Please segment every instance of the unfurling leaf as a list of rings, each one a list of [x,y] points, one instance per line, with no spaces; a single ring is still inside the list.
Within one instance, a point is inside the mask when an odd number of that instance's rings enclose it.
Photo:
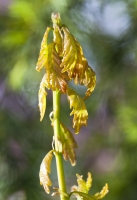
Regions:
[[[61,141],[62,145],[62,151],[64,159],[67,160],[69,159],[71,163],[72,166],[76,165],[76,157],[74,148],[77,148],[77,144],[71,132],[61,123],[60,126],[61,134],[61,138],[58,139]]]
[[[108,188],[108,184],[104,184],[106,185],[102,188],[101,192],[95,194],[94,197],[94,198],[98,200],[98,199],[102,199],[109,191]]]
[[[55,48],[60,57],[62,56],[63,48],[63,42],[62,41],[63,37],[60,29],[57,25],[56,27],[55,25],[53,35],[54,35],[54,39],[53,40],[55,44]]]
[[[90,68],[86,59],[83,52],[82,48],[75,38],[69,31],[66,26],[63,26],[61,30],[63,31],[64,35],[64,39],[63,56],[61,65],[62,69],[63,67],[62,72],[67,72],[70,79],[74,79],[74,83],[76,84],[80,83],[79,84],[87,86],[88,90],[87,90],[85,98],[89,97],[91,93],[94,89],[96,84],[96,79],[95,72]]]
[[[80,129],[82,126],[86,126],[87,125],[88,113],[86,109],[86,108],[85,104],[83,100],[77,93],[72,90],[72,89],[69,88],[67,89],[68,99],[70,103],[70,108],[73,108],[72,113],[71,111],[70,115],[74,115],[73,120],[73,128],[75,128],[75,132],[76,134],[79,133]]]
[[[58,89],[59,90],[63,93],[66,93],[67,85],[67,83],[68,82],[64,81],[69,79],[66,73],[61,73],[60,63],[61,63],[59,56],[56,51],[55,49],[55,45],[56,44],[52,43],[47,46],[48,55],[46,61],[47,61],[45,65],[46,73],[46,78],[45,85],[46,83],[46,88],[54,90]]]
[[[53,185],[52,184],[51,180],[50,179],[48,173],[49,175],[51,171],[50,169],[51,161],[53,157],[53,153],[52,155],[53,150],[49,151],[48,153],[44,158],[40,166],[40,170],[39,174],[40,180],[40,184],[43,185],[45,192],[49,194],[50,192],[49,186]]]
[[[92,180],[91,173],[88,172],[88,177],[86,183],[83,179],[83,176],[81,176],[77,174],[76,175],[78,179],[77,178],[78,186],[79,191],[86,193],[88,193],[90,188],[92,184]]]
[[[56,44],[52,43],[48,45],[48,62],[46,66],[45,65],[46,71],[47,83],[47,87],[48,89],[52,89],[54,91],[57,89],[61,91],[62,93],[66,93],[67,86],[67,82],[65,80],[69,79],[68,78],[67,74],[65,73],[61,73],[60,63],[61,63],[59,56],[56,51],[55,49],[55,45]]]
[[[76,175],[78,179],[77,178],[78,186],[73,186],[71,189],[71,194],[70,192],[69,197],[74,194],[77,199],[78,200],[82,200],[80,199],[87,200],[98,200],[103,198],[108,192],[108,184],[105,184],[105,185],[101,191],[102,192],[97,193],[93,196],[88,195],[89,190],[92,185],[92,182],[91,173],[88,172],[88,176],[87,181],[85,181],[83,180],[83,176],[78,175],[78,174]]]
[[[46,87],[46,80],[45,79],[46,77],[45,74],[40,84],[40,85],[38,96],[39,102],[38,106],[39,104],[40,116],[40,120],[41,122],[43,118],[45,113],[46,105],[46,96],[47,94],[45,89]]]
[[[40,52],[37,64],[36,65],[36,70],[38,71],[42,70],[40,69],[45,66],[47,62],[48,56],[48,49],[47,42],[48,34],[51,29],[52,28],[48,27],[45,33],[42,41],[41,46]]]
[[[48,45],[46,45],[46,54],[42,53],[45,51],[41,49],[42,55],[41,54],[38,61],[38,65],[37,70],[41,68],[44,64],[45,70],[46,68],[46,73],[43,78],[40,85],[39,94],[39,102],[40,116],[40,120],[41,122],[43,118],[45,113],[46,103],[46,96],[47,94],[45,90],[47,87],[47,89],[51,89],[54,91],[57,89],[63,93],[66,93],[67,88],[67,84],[66,80],[68,80],[69,79],[66,73],[61,73],[60,63],[61,63],[60,59],[55,49],[55,45],[56,44],[52,43]],[[44,57],[44,56],[46,57],[44,61]],[[45,39],[42,40],[45,41]],[[43,58],[43,61],[40,60],[42,60]]]
[[[91,173],[88,172],[88,176],[87,181],[85,181],[83,180],[83,176],[81,176],[78,174],[76,174],[77,178],[78,186],[73,187],[75,188],[72,187],[72,191],[75,190],[80,191],[78,192],[82,192],[88,194],[89,191],[92,185],[92,180]]]

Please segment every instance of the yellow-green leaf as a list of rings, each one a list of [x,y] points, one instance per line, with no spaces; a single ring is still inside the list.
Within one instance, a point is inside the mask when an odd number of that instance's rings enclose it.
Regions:
[[[40,120],[41,122],[43,118],[45,113],[46,105],[46,96],[47,94],[45,89],[51,89],[54,91],[57,89],[61,91],[62,93],[66,93],[67,88],[67,84],[66,79],[67,81],[68,77],[66,74],[67,73],[61,73],[60,62],[61,64],[61,62],[57,53],[55,49],[55,45],[56,44],[52,43],[48,45],[47,46],[47,54],[46,61],[44,66],[46,70],[46,73],[43,78],[40,85],[39,93],[38,98],[39,96],[39,104],[40,116]],[[43,65],[38,65],[40,70],[40,66],[42,66]]]
[[[61,73],[60,63],[61,63],[59,56],[56,51],[55,49],[55,45],[56,44],[52,43],[48,45],[48,57],[47,62],[45,66],[46,72],[46,86],[48,89],[52,89],[54,91],[57,89],[61,91],[62,93],[66,93],[67,86],[67,82],[65,81],[69,78],[68,77],[66,73]]]
[[[75,128],[75,132],[76,134],[79,133],[80,129],[82,126],[86,126],[87,124],[88,114],[85,104],[83,100],[76,92],[69,88],[67,90],[68,99],[70,103],[70,108],[73,108],[72,113],[71,111],[70,115],[74,115],[73,120],[73,128]]]
[[[49,175],[51,171],[50,168],[51,162],[53,157],[53,153],[52,155],[53,150],[49,151],[48,153],[44,158],[40,166],[40,170],[39,174],[40,180],[40,184],[43,185],[45,192],[49,194],[50,192],[49,186],[53,185],[52,184],[52,183],[50,179],[48,173]]]
[[[47,94],[45,88],[46,90],[46,76],[45,74],[40,84],[40,86],[38,96],[39,104],[38,102],[40,113],[40,120],[41,122],[43,118],[45,113],[46,107],[46,96]]]
[[[36,70],[38,71],[42,70],[40,69],[45,66],[47,62],[48,56],[48,48],[47,44],[48,46],[47,42],[48,34],[51,29],[52,28],[48,27],[45,33],[42,41],[41,46],[40,52],[37,64],[36,65]]]
[[[61,134],[61,138],[58,139],[61,141],[62,145],[62,151],[64,159],[67,160],[69,159],[71,163],[72,166],[75,166],[76,164],[76,157],[74,148],[77,148],[77,144],[71,132],[61,123],[60,126]]]
[[[62,68],[63,66],[62,72],[66,72],[67,71],[70,78],[72,78],[74,69],[75,67],[78,55],[76,41],[72,34],[69,31],[66,26],[63,26],[62,28],[64,35],[64,40],[63,44],[64,42],[63,53],[63,57],[61,65]]]
[[[89,191],[92,184],[92,180],[91,173],[88,172],[88,176],[87,181],[83,180],[83,176],[81,176],[78,174],[75,175],[77,176],[78,188],[77,186],[78,191],[88,194]]]
[[[62,56],[63,48],[63,40],[62,42],[63,38],[60,28],[57,26],[55,27],[54,28],[53,34],[54,36],[53,40],[55,44],[55,48],[57,52],[60,57]]]
[[[81,80],[81,84],[85,85],[86,87],[87,85],[87,89],[88,88],[86,92],[85,97],[84,99],[88,98],[94,89],[96,85],[96,77],[95,73],[92,69],[91,67],[88,67],[85,72],[84,74],[84,78],[82,79]]]
[[[93,68],[89,67],[88,63],[84,55],[82,48],[75,38],[69,31],[65,25],[64,27],[63,25],[62,30],[64,34],[64,39],[63,56],[61,65],[62,69],[63,67],[62,72],[67,72],[70,79],[73,79],[75,84],[79,84],[87,86],[87,88],[88,88],[86,93],[85,98],[89,97],[91,93],[94,89],[96,84],[96,79],[95,72],[91,69]]]
[[[108,185],[107,182],[103,188],[102,188],[101,192],[95,194],[94,197],[94,198],[98,200],[103,198],[109,191],[108,189]]]
[[[88,172],[88,176],[87,181],[85,181],[83,180],[83,176],[77,175],[79,174],[76,174],[77,178],[78,186],[76,186],[74,185],[71,189],[71,193],[69,194],[69,198],[74,194],[77,199],[78,200],[82,200],[80,199],[87,200],[98,200],[103,198],[108,192],[108,184],[105,184],[105,185],[101,191],[102,192],[97,193],[93,196],[88,195],[89,190],[92,185],[92,182],[91,173]]]
[[[86,186],[88,192],[90,188],[91,188],[92,184],[92,177],[90,172],[88,172],[88,178],[87,176]]]

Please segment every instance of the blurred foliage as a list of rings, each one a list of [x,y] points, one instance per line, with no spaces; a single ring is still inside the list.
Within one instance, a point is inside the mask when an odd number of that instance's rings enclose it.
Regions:
[[[42,38],[47,26],[51,26],[51,14],[54,10],[60,12],[63,23],[67,24],[70,30],[76,37],[84,49],[85,55],[97,74],[97,86],[90,98],[86,100],[86,103],[89,114],[88,126],[81,131],[75,138],[79,147],[77,150],[77,164],[73,169],[69,162],[65,162],[66,173],[66,178],[69,190],[71,186],[75,184],[75,173],[86,175],[87,171],[92,173],[94,181],[92,192],[96,191],[101,188],[103,183],[108,181],[110,193],[104,199],[119,200],[133,200],[137,198],[137,126],[137,111],[136,113],[137,88],[137,4],[136,0],[108,0],[74,0],[57,0],[28,0],[15,0],[3,1],[0,2],[0,61],[0,146],[0,199],[5,200],[36,200],[51,199],[51,197],[46,195],[39,183],[38,173],[40,164],[42,159],[51,148],[52,132],[48,115],[52,110],[52,95],[49,90],[47,102],[48,107],[43,122],[39,122],[39,116],[37,95],[42,73],[35,72],[35,67],[38,56]],[[71,127],[72,121],[69,116],[69,108],[66,97],[62,96],[62,120]],[[56,171],[53,163],[51,177],[53,183],[57,186],[57,182]],[[79,87],[79,93],[84,92],[83,88]]]

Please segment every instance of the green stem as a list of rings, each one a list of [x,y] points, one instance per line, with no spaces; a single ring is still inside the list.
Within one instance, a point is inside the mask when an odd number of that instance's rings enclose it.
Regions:
[[[59,190],[65,193],[67,193],[65,179],[63,163],[62,153],[58,152],[59,148],[58,150],[58,138],[60,138],[60,96],[61,96],[59,91],[53,91],[53,104],[54,120],[54,131],[55,145],[55,149],[57,153],[55,154],[56,160],[57,171],[59,187]],[[68,197],[67,197],[63,195],[61,195],[61,200],[68,200]]]

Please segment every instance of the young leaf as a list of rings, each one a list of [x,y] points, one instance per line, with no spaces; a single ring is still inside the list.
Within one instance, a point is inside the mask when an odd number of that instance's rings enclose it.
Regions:
[[[96,83],[96,77],[95,73],[92,69],[92,68],[88,66],[88,67],[85,72],[83,76],[83,78],[81,78],[81,83],[80,84],[87,86],[88,89],[87,90],[85,94],[85,98],[84,99],[88,98],[91,94],[95,87]]]
[[[63,25],[62,30],[64,34],[64,40],[63,45],[64,43],[63,52],[63,57],[61,65],[62,68],[63,66],[62,72],[66,72],[67,71],[70,78],[74,77],[73,76],[73,74],[75,67],[78,55],[77,48],[78,48],[77,46],[77,42],[75,38],[73,36],[69,31],[65,25],[64,27]]]
[[[48,57],[48,49],[47,42],[48,34],[51,29],[52,28],[48,27],[45,33],[42,41],[41,46],[40,52],[37,64],[36,65],[36,70],[39,71],[40,71],[42,67],[46,65]]]
[[[51,180],[50,179],[48,173],[49,175],[51,171],[50,169],[51,161],[53,157],[53,153],[52,155],[53,150],[49,151],[48,153],[44,158],[40,166],[40,170],[39,174],[40,180],[40,184],[43,185],[45,192],[49,194],[50,192],[49,186],[53,185],[52,184]]]
[[[92,180],[91,173],[88,172],[88,177],[86,183],[83,179],[83,176],[81,176],[78,174],[76,174],[77,178],[78,186],[76,187],[75,185],[75,190],[88,194],[89,191],[92,184]],[[73,191],[73,188],[72,189]]]
[[[65,80],[69,79],[68,78],[67,74],[65,73],[61,73],[60,63],[61,63],[59,56],[56,51],[55,49],[55,45],[56,44],[52,43],[48,45],[48,57],[47,62],[45,66],[46,72],[46,87],[49,89],[55,90],[57,89],[61,91],[62,93],[66,93],[67,86],[67,82]]]
[[[86,126],[87,125],[88,113],[86,109],[85,103],[84,102],[80,96],[75,92],[72,89],[68,88],[67,91],[68,99],[70,103],[70,108],[73,108],[72,112],[69,114],[72,115],[74,114],[73,121],[73,128],[75,128],[75,132],[76,134],[79,133],[80,129],[82,126]]]
[[[55,48],[59,56],[61,57],[63,52],[63,44],[62,39],[63,41],[63,36],[59,27],[57,25],[54,27],[53,36],[54,34],[54,39],[53,40],[55,44]]]
[[[72,166],[75,166],[76,164],[76,157],[74,148],[77,148],[78,147],[76,142],[71,132],[61,123],[60,126],[61,134],[61,138],[58,139],[61,140],[62,146],[62,151],[64,159],[67,160],[69,159],[71,163]]]
[[[105,185],[101,191],[101,192],[95,194],[94,197],[94,198],[98,200],[98,199],[102,199],[109,191],[108,188],[108,184],[105,184]]]
[[[102,192],[97,193],[93,196],[88,195],[89,190],[92,184],[91,172],[90,174],[88,171],[88,177],[86,183],[83,179],[83,176],[81,176],[77,174],[76,175],[78,179],[77,178],[78,186],[73,186],[71,189],[71,194],[70,192],[69,197],[74,194],[76,196],[77,200],[82,200],[80,199],[89,200],[98,200],[103,198],[108,192],[108,184],[105,184],[105,185],[101,191]]]
[[[82,48],[75,38],[69,31],[65,25],[64,27],[63,25],[62,30],[64,34],[64,41],[63,56],[61,65],[62,69],[63,67],[62,72],[67,72],[70,79],[74,79],[74,83],[76,84],[80,83],[79,84],[87,86],[88,89],[86,93],[86,97],[85,98],[89,97],[91,93],[94,89],[95,88],[96,80],[95,72],[90,68],[86,59],[83,52]]]
[[[47,94],[45,89],[46,87],[46,83],[45,82],[46,80],[45,79],[46,77],[45,74],[40,84],[40,85],[38,96],[39,102],[38,106],[39,104],[40,116],[40,120],[41,122],[43,118],[45,113],[46,105],[46,96]]]

